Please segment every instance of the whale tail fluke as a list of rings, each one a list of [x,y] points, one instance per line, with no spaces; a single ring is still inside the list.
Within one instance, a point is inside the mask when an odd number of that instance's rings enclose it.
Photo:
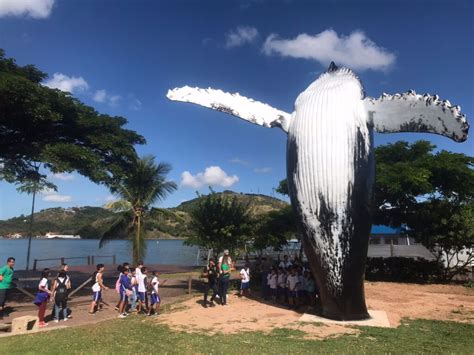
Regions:
[[[248,98],[237,93],[233,94],[209,88],[207,89],[184,86],[185,87],[177,88],[168,91],[167,98],[174,101],[187,102],[197,104],[215,110],[230,114],[252,123],[267,127],[280,127],[283,131],[288,132],[289,125],[291,118],[291,114],[285,112],[274,108],[267,104]]]
[[[380,133],[412,132],[431,133],[442,135],[452,139],[457,142],[462,142],[467,140],[469,125],[464,114],[462,114],[459,106],[452,106],[448,100],[441,101],[437,95],[433,95],[428,94],[420,95],[411,90],[402,94],[389,95],[384,93],[378,99],[370,98],[366,98],[363,102],[376,131]]]

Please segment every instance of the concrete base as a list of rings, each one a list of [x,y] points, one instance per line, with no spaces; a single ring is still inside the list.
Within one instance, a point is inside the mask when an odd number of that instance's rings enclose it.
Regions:
[[[36,331],[39,329],[38,324],[39,324],[39,320],[37,316],[30,316],[26,315],[28,316],[17,317],[12,320],[11,332],[14,334],[23,333],[31,331]]]
[[[299,321],[306,322],[318,322],[326,324],[351,325],[364,326],[383,327],[387,328],[391,327],[386,312],[384,311],[369,310],[368,312],[371,317],[370,319],[357,321],[341,321],[333,320],[310,314],[303,314],[299,319]]]

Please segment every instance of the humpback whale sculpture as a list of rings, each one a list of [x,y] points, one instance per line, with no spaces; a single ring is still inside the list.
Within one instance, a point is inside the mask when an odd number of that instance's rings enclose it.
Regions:
[[[383,94],[378,99],[365,97],[361,82],[350,69],[338,67],[332,62],[327,71],[321,75],[296,99],[294,112],[290,114],[237,94],[225,93],[219,90],[184,87],[168,91],[167,97],[171,100],[193,103],[230,114],[265,127],[279,127],[288,134],[287,147],[287,177],[291,201],[302,236],[303,247],[318,284],[322,303],[322,316],[339,320],[357,320],[369,318],[364,295],[364,277],[369,235],[371,228],[371,202],[375,171],[373,141],[373,130],[383,133],[400,132],[427,132],[443,135],[459,142],[466,140],[469,126],[460,108],[429,94],[419,95],[413,91],[392,95]]]

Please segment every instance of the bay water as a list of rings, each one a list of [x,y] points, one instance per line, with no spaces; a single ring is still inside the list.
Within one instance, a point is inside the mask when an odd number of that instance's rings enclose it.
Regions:
[[[116,263],[132,262],[131,252],[132,248],[131,242],[127,240],[112,240],[107,243],[101,248],[99,248],[99,240],[95,239],[81,239],[77,240],[57,239],[32,239],[30,258],[30,269],[32,268],[34,259],[48,259],[66,257],[65,261],[70,265],[83,265],[88,263],[85,259],[66,259],[69,257],[80,257],[95,256],[95,263],[99,263],[112,264],[112,258],[102,258],[97,256],[116,255]],[[202,260],[197,260],[198,248],[183,245],[183,240],[146,240],[147,249],[144,261],[147,264],[167,264],[187,266],[197,265]],[[8,257],[14,257],[16,261],[15,269],[20,270],[24,270],[26,266],[28,239],[8,239],[0,238],[0,265],[4,265]],[[37,263],[37,269],[58,266],[60,262],[56,261],[42,261]]]

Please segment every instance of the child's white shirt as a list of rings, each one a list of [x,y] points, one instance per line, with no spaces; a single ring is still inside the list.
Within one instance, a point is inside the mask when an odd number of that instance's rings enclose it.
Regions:
[[[271,274],[270,276],[269,285],[271,289],[275,289],[277,288],[277,284],[278,276],[275,274]]]
[[[282,273],[278,275],[278,286],[282,288],[285,288],[286,286],[286,277],[285,273]]]
[[[296,291],[298,290],[297,285],[299,283],[299,279],[298,275],[289,275],[287,279],[287,287],[288,287],[290,291]]]
[[[249,282],[250,280],[250,272],[249,268],[245,269],[246,268],[242,268],[240,272],[240,275],[242,275],[242,282],[245,283]]]
[[[152,293],[154,294],[158,294],[159,286],[159,282],[158,277],[155,276],[154,278],[153,276],[152,283],[153,288]]]
[[[47,278],[43,278],[40,280],[39,287],[44,287],[45,290],[49,290],[48,287],[48,280]]]

